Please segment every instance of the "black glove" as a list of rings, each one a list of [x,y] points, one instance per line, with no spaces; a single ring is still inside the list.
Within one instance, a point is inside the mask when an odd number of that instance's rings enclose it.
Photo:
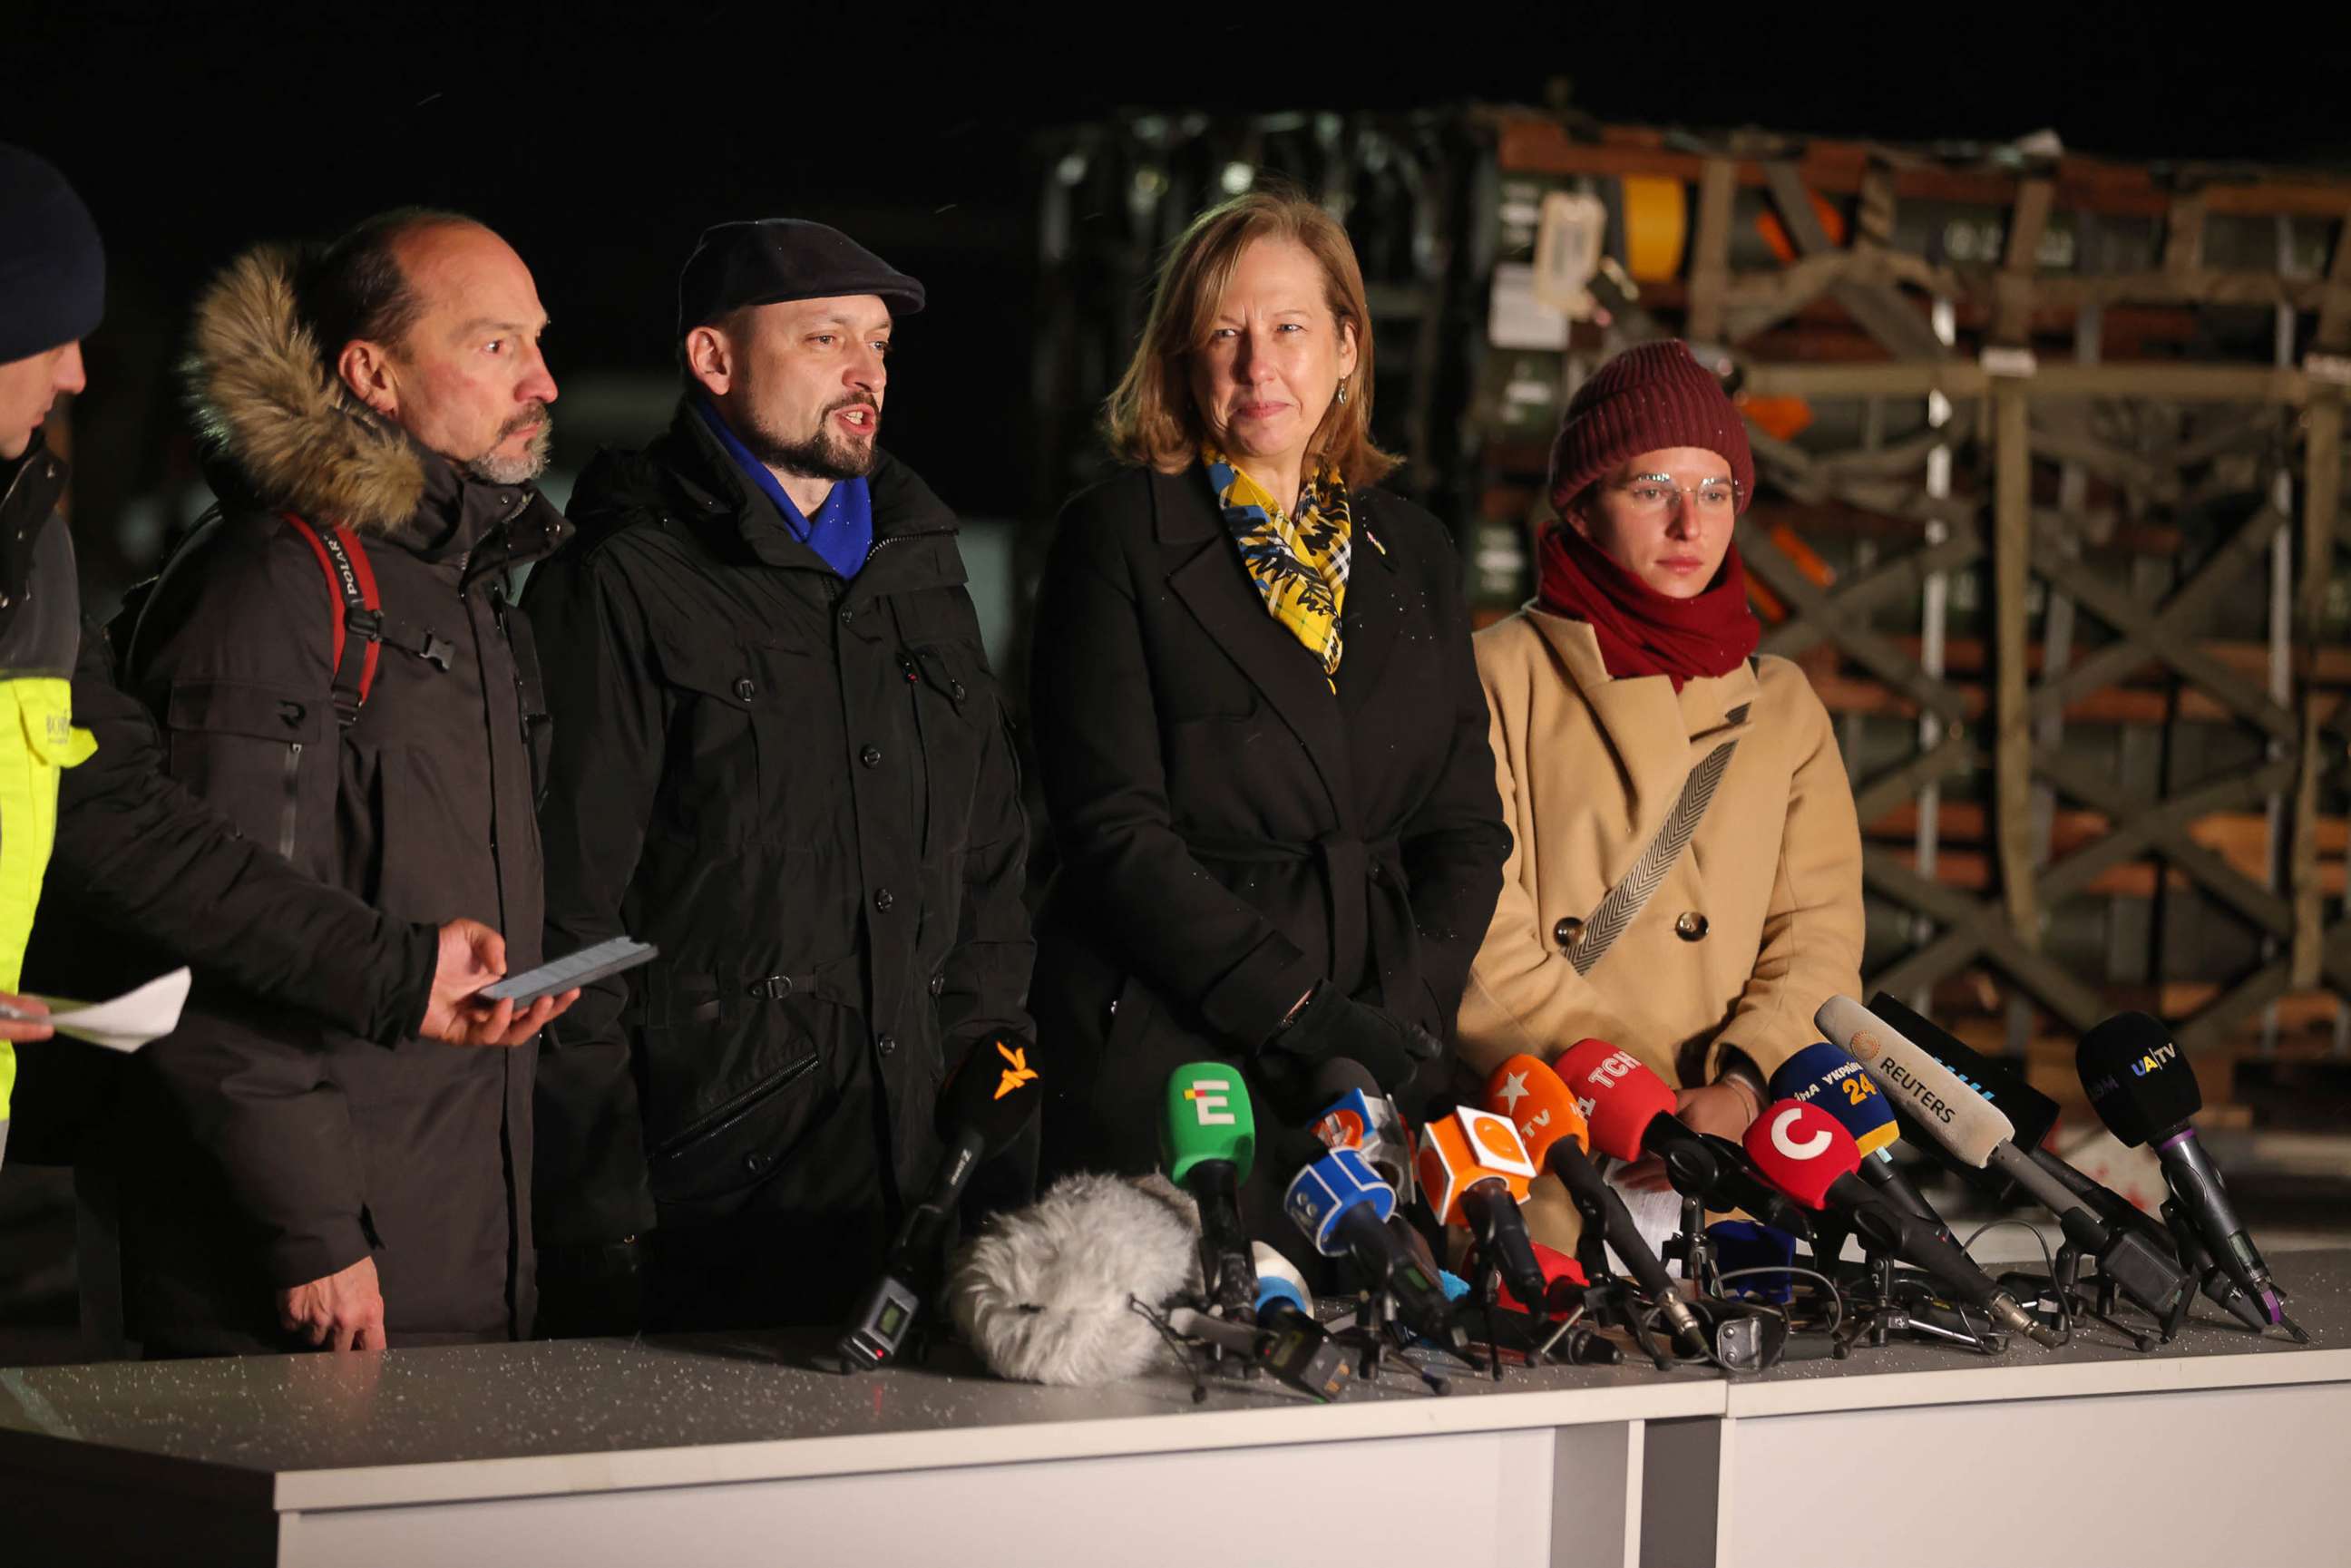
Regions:
[[[1436,1060],[1442,1052],[1441,1043],[1423,1029],[1384,1009],[1358,1003],[1327,981],[1320,984],[1301,1009],[1265,1043],[1262,1055],[1267,1066],[1279,1071],[1278,1058],[1290,1058],[1310,1075],[1317,1064],[1336,1058],[1352,1059],[1368,1071],[1384,1090],[1395,1094],[1406,1089],[1423,1063]]]

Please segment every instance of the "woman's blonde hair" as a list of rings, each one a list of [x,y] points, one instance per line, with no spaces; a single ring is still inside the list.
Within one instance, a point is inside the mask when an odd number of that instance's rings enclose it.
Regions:
[[[1351,489],[1376,483],[1396,466],[1399,459],[1377,448],[1370,435],[1374,361],[1373,332],[1360,266],[1343,227],[1317,204],[1297,193],[1259,190],[1234,197],[1198,215],[1172,246],[1156,273],[1148,317],[1134,357],[1105,405],[1105,433],[1113,454],[1125,461],[1175,473],[1193,462],[1207,433],[1192,399],[1187,360],[1202,345],[1214,310],[1249,245],[1262,238],[1299,243],[1315,258],[1324,277],[1326,303],[1342,329],[1352,329],[1357,355],[1345,402],[1333,401],[1308,444],[1309,466],[1335,465]]]

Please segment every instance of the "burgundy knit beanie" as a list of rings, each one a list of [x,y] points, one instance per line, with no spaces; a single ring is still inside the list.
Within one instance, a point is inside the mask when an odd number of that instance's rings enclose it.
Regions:
[[[1551,455],[1551,495],[1555,510],[1563,516],[1576,497],[1623,462],[1644,452],[1684,445],[1713,451],[1727,459],[1739,489],[1739,507],[1742,513],[1752,498],[1755,472],[1744,423],[1715,375],[1697,361],[1682,340],[1667,340],[1634,345],[1609,361],[1579,387],[1571,401]]]

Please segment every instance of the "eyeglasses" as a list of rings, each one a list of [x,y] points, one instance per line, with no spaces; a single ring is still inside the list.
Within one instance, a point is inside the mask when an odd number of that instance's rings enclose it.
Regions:
[[[1635,513],[1646,516],[1672,513],[1678,496],[1690,496],[1699,516],[1711,518],[1727,518],[1736,513],[1740,491],[1736,481],[1726,478],[1707,479],[1695,486],[1681,486],[1668,474],[1635,475],[1614,487]]]

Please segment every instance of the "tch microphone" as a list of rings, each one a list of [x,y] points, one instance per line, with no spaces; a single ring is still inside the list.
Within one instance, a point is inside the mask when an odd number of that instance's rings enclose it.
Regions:
[[[1409,1205],[1415,1197],[1415,1149],[1399,1112],[1368,1071],[1351,1059],[1336,1058],[1322,1062],[1311,1081],[1311,1100],[1326,1106],[1311,1129],[1327,1148],[1354,1148],[1395,1191],[1400,1207]]]
[[[1396,1206],[1394,1190],[1379,1179],[1359,1153],[1344,1149],[1332,1151],[1297,1173],[1285,1195],[1284,1210],[1323,1256],[1352,1259],[1375,1287],[1392,1293],[1405,1325],[1440,1344],[1458,1348],[1466,1344],[1437,1278],[1422,1267],[1410,1247],[1385,1224]]]
[[[942,1094],[936,1115],[946,1149],[927,1189],[904,1218],[880,1279],[865,1299],[838,1346],[849,1367],[883,1365],[895,1359],[921,1310],[920,1280],[931,1271],[963,1192],[977,1166],[1015,1141],[1037,1113],[1042,1098],[1033,1044],[1012,1036],[975,1042]]]
[[[1541,1301],[1546,1285],[1520,1208],[1538,1171],[1511,1123],[1500,1115],[1465,1106],[1422,1127],[1418,1177],[1430,1211],[1441,1226],[1461,1226],[1473,1233],[1480,1251],[1521,1300]]]
[[[2129,1146],[2155,1144],[2173,1195],[2210,1252],[2233,1281],[2258,1303],[2269,1324],[2285,1323],[2285,1316],[2267,1266],[2229,1199],[2220,1176],[2198,1139],[2190,1120],[2201,1108],[2200,1092],[2193,1072],[2161,1022],[2148,1015],[2130,1011],[2108,1019],[2090,1030],[2077,1045],[2077,1068],[2097,1113],[2118,1140]]]
[[[1921,1269],[1953,1296],[1985,1312],[2003,1327],[2052,1347],[2060,1341],[1977,1267],[1959,1248],[1928,1222],[1893,1207],[1855,1174],[1863,1157],[1850,1134],[1826,1110],[1783,1099],[1768,1107],[1745,1134],[1744,1146],[1764,1176],[1808,1208],[1818,1211],[1833,1207],[1846,1215],[1855,1230],[1877,1248]]]
[[[1559,1075],[1537,1057],[1523,1054],[1508,1059],[1489,1079],[1485,1099],[1489,1109],[1512,1119],[1533,1158],[1562,1182],[1588,1228],[1600,1233],[1624,1261],[1642,1292],[1658,1306],[1677,1336],[1699,1352],[1707,1348],[1704,1329],[1638,1228],[1618,1191],[1604,1180],[1588,1156],[1589,1131],[1585,1117]]]
[[[1663,1080],[1626,1052],[1601,1040],[1586,1039],[1560,1057],[1555,1069],[1588,1122],[1592,1146],[1616,1159],[1633,1161],[1652,1151],[1659,1155],[1677,1192],[1722,1209],[1738,1208],[1783,1230],[1809,1235],[1809,1223],[1797,1207],[1750,1172],[1739,1145],[1703,1136],[1680,1122],[1675,1113],[1675,1095]]]
[[[1929,1223],[1949,1240],[1950,1229],[1892,1159],[1891,1153],[1900,1135],[1892,1106],[1859,1062],[1834,1045],[1823,1041],[1807,1047],[1782,1063],[1769,1081],[1773,1097],[1816,1105],[1835,1118],[1852,1136],[1862,1155],[1859,1175],[1897,1207]]]
[[[1168,1080],[1161,1125],[1161,1147],[1169,1179],[1192,1195],[1198,1207],[1201,1223],[1200,1253],[1204,1287],[1212,1312],[1239,1323],[1252,1322],[1256,1282],[1250,1243],[1241,1219],[1238,1193],[1253,1165],[1256,1143],[1252,1108],[1238,1069],[1223,1062],[1195,1062],[1177,1068]]]

